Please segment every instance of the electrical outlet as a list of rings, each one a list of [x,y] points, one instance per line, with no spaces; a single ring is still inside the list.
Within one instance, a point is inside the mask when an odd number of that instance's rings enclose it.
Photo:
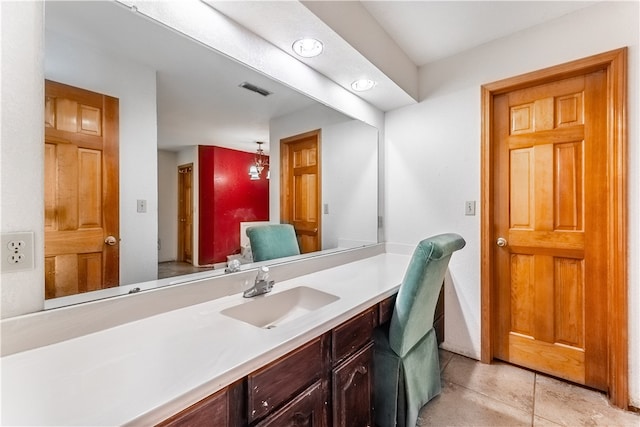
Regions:
[[[147,202],[146,200],[138,199],[137,202],[137,212],[140,213],[146,213],[147,211]]]
[[[28,270],[34,269],[34,232],[20,232],[18,233],[2,233],[1,238],[1,244],[0,251],[2,272],[6,272]]]

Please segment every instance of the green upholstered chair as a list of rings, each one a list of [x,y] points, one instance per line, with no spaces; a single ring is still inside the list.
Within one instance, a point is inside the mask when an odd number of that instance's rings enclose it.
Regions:
[[[250,242],[253,259],[256,262],[291,256],[300,254],[299,247],[294,227],[289,224],[269,224],[265,225],[252,226],[247,228],[246,233]]]
[[[438,346],[433,323],[436,305],[450,258],[453,252],[464,247],[466,241],[457,234],[450,233],[435,236],[425,239],[418,244],[409,263],[398,293],[390,324],[374,330],[374,342],[375,420],[378,427],[415,427],[420,409],[431,399],[440,393],[441,387]]]

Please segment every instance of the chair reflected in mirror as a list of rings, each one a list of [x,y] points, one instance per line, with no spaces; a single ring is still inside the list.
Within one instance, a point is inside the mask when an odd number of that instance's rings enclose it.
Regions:
[[[464,247],[466,242],[460,235],[449,233],[427,238],[418,244],[413,254],[398,292],[391,321],[375,330],[374,339],[375,420],[378,427],[415,427],[420,409],[441,391],[440,369],[436,333],[433,326],[435,309],[452,253]]]
[[[264,261],[291,256],[299,255],[300,251],[294,227],[289,224],[268,224],[248,227],[246,233],[249,239],[254,262]]]

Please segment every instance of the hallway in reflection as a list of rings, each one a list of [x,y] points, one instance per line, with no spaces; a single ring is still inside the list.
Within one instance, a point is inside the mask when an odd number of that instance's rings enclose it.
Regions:
[[[206,271],[215,269],[211,266],[205,267],[197,267],[191,264],[186,262],[169,261],[167,262],[160,262],[158,265],[158,279],[160,279],[194,273]]]

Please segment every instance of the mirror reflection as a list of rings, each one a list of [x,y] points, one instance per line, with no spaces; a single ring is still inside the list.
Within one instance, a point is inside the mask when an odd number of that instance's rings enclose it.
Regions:
[[[161,285],[177,283],[176,274],[190,274],[185,280],[223,272],[228,262],[235,259],[250,268],[251,252],[244,230],[251,225],[266,223],[293,223],[302,253],[362,246],[377,243],[377,129],[339,113],[115,2],[46,2],[45,7],[45,78],[63,84],[46,98],[66,101],[45,103],[55,119],[47,122],[46,159],[48,181],[46,195],[46,235],[60,241],[76,241],[61,234],[70,221],[83,230],[101,228],[98,255],[81,255],[83,262],[62,273],[69,254],[47,240],[45,256],[48,308],[80,301],[72,295],[82,292],[82,300],[111,296],[152,280]],[[93,160],[94,146],[86,147],[87,133],[104,135],[112,125],[100,122],[92,104],[67,100],[66,86],[86,90],[117,100],[117,193],[115,202],[94,201],[88,208],[84,197],[88,183],[105,191],[114,185],[95,183],[88,173],[103,176],[108,168]],[[72,153],[79,176],[77,193],[79,218],[64,217],[59,187],[70,138],[83,141]],[[96,209],[112,207],[117,204],[118,223],[110,229]],[[82,136],[72,136],[61,126],[73,119],[82,124]],[[118,271],[116,283],[102,283],[107,276],[100,271]],[[65,120],[65,105],[75,113],[82,114]],[[116,266],[104,267],[102,261],[116,257]],[[250,175],[250,166],[263,167],[259,174]],[[309,151],[309,141],[315,142],[315,148]],[[100,288],[118,286],[117,291]]]

